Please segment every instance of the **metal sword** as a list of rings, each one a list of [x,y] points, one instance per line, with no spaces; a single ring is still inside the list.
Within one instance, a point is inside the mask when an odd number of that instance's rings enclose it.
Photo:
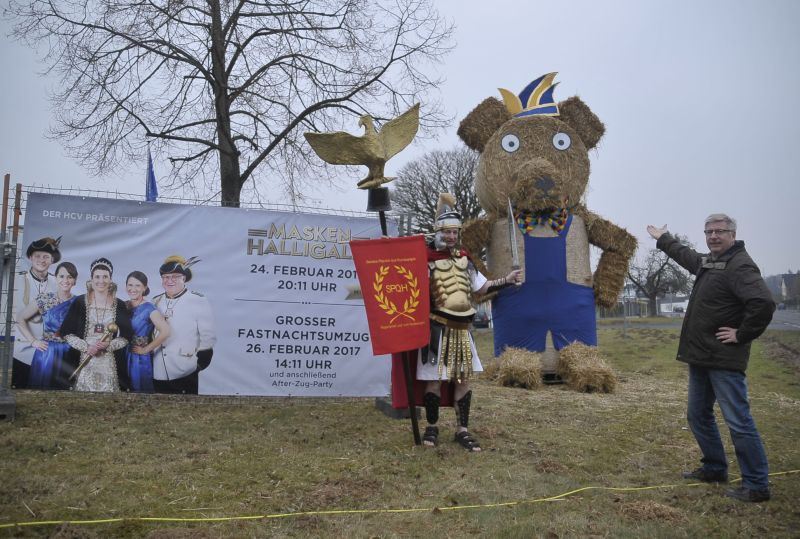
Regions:
[[[508,198],[508,229],[512,260],[512,270],[517,270],[521,269],[519,255],[516,232],[517,226],[515,221],[513,207],[510,198]],[[522,282],[516,281],[515,286],[521,286]]]

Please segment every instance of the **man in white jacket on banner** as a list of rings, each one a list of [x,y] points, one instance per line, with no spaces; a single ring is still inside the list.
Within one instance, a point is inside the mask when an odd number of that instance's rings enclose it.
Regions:
[[[14,313],[19,313],[31,302],[35,303],[38,297],[50,293],[55,294],[57,290],[56,278],[49,272],[49,268],[60,261],[61,255],[59,248],[61,237],[55,239],[46,237],[34,241],[27,246],[26,255],[30,263],[30,269],[19,273],[16,278],[13,302]],[[14,343],[12,377],[12,387],[19,389],[27,388],[30,369],[35,349],[32,344],[15,325],[14,330]],[[27,322],[36,340],[41,339],[43,335],[43,327],[41,315],[37,315]]]
[[[198,261],[194,256],[188,260],[180,256],[169,256],[159,270],[165,292],[153,298],[154,304],[170,325],[171,333],[165,342],[155,351],[153,359],[154,387],[156,393],[175,393],[198,394],[199,372],[210,365],[216,338],[213,316],[208,300],[204,295],[186,288],[186,283],[192,279],[192,273],[190,267]]]

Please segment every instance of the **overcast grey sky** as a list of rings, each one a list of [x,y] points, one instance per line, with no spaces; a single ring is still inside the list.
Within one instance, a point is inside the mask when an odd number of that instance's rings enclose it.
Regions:
[[[726,212],[739,220],[738,238],[745,240],[749,251],[766,275],[800,269],[800,180],[796,164],[800,150],[800,3],[795,0],[740,0],[567,1],[552,3],[511,0],[475,1],[435,0],[442,13],[456,24],[456,47],[438,68],[447,80],[441,92],[455,123],[437,140],[420,141],[388,163],[387,174],[392,175],[407,161],[431,150],[449,149],[461,144],[454,133],[460,120],[485,97],[499,97],[498,86],[517,92],[539,75],[558,70],[556,100],[578,94],[606,124],[606,135],[592,155],[592,172],[587,203],[590,209],[633,232],[645,248],[653,245],[645,231],[646,224],[668,224],[672,231],[687,235],[697,247],[704,248],[703,220],[709,213]],[[8,23],[2,22],[0,69],[4,77],[0,102],[0,173],[12,173],[12,181],[30,185],[76,186],[132,192],[143,191],[144,163],[107,178],[93,178],[64,156],[59,144],[43,138],[52,116],[45,92],[49,82],[36,74],[43,69],[32,52],[10,40]],[[320,199],[333,208],[364,210],[365,198],[347,184],[340,193],[321,193]],[[156,163],[156,177],[167,173],[167,164]],[[356,118],[350,131],[358,133]]]

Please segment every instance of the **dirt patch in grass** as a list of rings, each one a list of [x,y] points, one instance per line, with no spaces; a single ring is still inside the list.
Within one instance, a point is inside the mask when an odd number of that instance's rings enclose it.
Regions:
[[[48,537],[48,539],[98,539],[101,537],[91,530],[85,527],[80,527],[76,525],[67,524],[63,524],[56,527]]]
[[[211,539],[216,536],[209,531],[201,529],[189,528],[165,528],[163,529],[153,530],[144,537],[147,539]]]
[[[649,500],[635,501],[622,503],[619,508],[619,514],[624,517],[631,520],[639,520],[658,521],[672,523],[686,522],[688,519],[684,511],[664,504]]]
[[[556,474],[562,473],[566,471],[567,467],[563,464],[561,462],[549,459],[543,459],[535,465],[536,470],[541,473]]]
[[[324,507],[329,507],[334,505],[340,503],[342,499],[348,499],[360,503],[370,500],[373,492],[380,491],[383,487],[382,483],[376,480],[368,479],[357,479],[345,477],[339,477],[334,479],[326,479],[310,492],[309,499],[309,505]]]
[[[766,354],[771,358],[789,367],[796,373],[800,374],[800,340],[797,336],[798,332],[777,331],[767,331],[761,338]]]

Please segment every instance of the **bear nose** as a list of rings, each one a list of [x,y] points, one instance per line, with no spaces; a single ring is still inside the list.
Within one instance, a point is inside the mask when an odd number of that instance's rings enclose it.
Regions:
[[[554,182],[550,177],[544,176],[546,177],[541,177],[536,179],[534,183],[535,187],[541,191],[546,194],[546,193],[555,186]]]

